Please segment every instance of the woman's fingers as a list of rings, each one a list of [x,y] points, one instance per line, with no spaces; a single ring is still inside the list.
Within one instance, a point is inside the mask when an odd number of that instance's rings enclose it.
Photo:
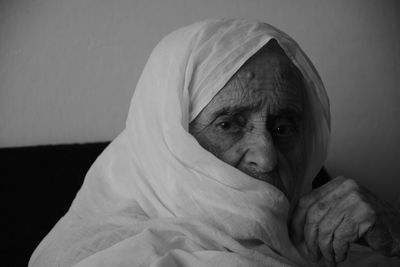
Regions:
[[[338,263],[339,263],[345,260],[347,256],[350,244],[347,242],[343,242],[343,240],[336,239],[334,240],[333,241],[333,248],[335,256],[335,262]]]
[[[319,231],[318,240],[319,248],[323,257],[326,261],[335,263],[335,255],[334,250],[333,243],[335,239],[335,232],[340,226],[343,222],[344,218],[342,214],[338,215],[332,212],[326,215],[319,225]]]
[[[309,253],[310,259],[317,262],[322,256],[329,265],[335,265],[336,263],[344,260],[347,254],[349,244],[355,241],[361,236],[372,226],[371,213],[372,208],[364,201],[357,184],[353,180],[338,179],[325,188],[321,188],[314,194],[310,194],[302,200],[294,214],[292,222],[297,235],[300,227],[303,223],[302,235]]]
[[[335,263],[335,264],[342,261],[346,258],[349,247],[349,244],[353,243],[357,240],[371,227],[373,223],[371,220],[371,208],[362,199],[360,194],[356,191],[352,191],[331,209],[330,213],[322,220],[319,226],[319,246],[323,257],[328,261]]]
[[[304,234],[304,238],[310,255],[311,260],[318,261],[322,257],[328,262],[335,262],[334,257],[333,247],[333,243],[335,231],[343,222],[346,215],[346,211],[342,208],[347,204],[346,197],[344,197],[337,201],[332,202],[336,205],[330,206],[324,210],[324,216],[320,217],[317,221],[311,221],[314,219],[306,219]],[[313,212],[311,207],[309,217],[313,217],[312,214]]]
[[[357,234],[357,225],[356,225],[347,219],[344,219],[340,225],[339,225],[335,231],[333,240],[332,241],[332,254],[333,258],[332,260],[336,263],[338,263],[344,261],[347,255],[349,247],[349,244],[353,242],[357,239],[358,235]]]
[[[304,225],[304,240],[307,246],[310,256],[313,261],[318,261],[321,255],[320,252],[318,240],[320,234],[319,223],[329,210],[329,208],[322,205],[323,203],[320,205],[314,205],[309,208],[306,217]]]
[[[317,202],[323,199],[332,192],[336,190],[337,187],[345,181],[345,177],[337,177],[328,183],[324,185],[319,188],[314,190],[307,195],[302,197],[299,202],[292,216],[291,223],[291,229],[292,239],[294,243],[298,243],[304,239],[304,229],[306,221],[307,214],[313,214],[320,209],[322,212],[315,213],[316,215],[312,220],[313,222],[317,220],[317,217],[323,215],[323,211],[325,207],[329,204],[330,199],[327,199],[327,201],[321,201],[321,204],[319,204],[319,207],[314,207],[310,213],[309,209]]]

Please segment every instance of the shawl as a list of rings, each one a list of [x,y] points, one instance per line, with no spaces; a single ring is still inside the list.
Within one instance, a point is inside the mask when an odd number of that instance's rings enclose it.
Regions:
[[[83,184],[69,210],[40,244],[30,259],[30,266],[246,266],[312,266],[290,242],[287,227],[289,202],[283,193],[274,186],[253,178],[217,158],[201,147],[194,137],[188,133],[189,122],[194,119],[245,62],[270,40],[276,40],[286,54],[303,75],[310,112],[311,130],[307,139],[307,169],[305,175],[304,193],[311,189],[311,183],[326,158],[330,128],[329,102],[321,79],[310,61],[294,40],[281,31],[268,24],[240,19],[209,19],[177,30],[163,38],[152,52],[137,84],[129,110],[125,128],[97,159],[88,171]]]

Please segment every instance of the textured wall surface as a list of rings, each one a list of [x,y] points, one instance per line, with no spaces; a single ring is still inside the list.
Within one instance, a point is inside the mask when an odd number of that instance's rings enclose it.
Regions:
[[[201,19],[213,17],[240,17],[265,21],[277,26],[295,38],[310,57],[323,78],[331,100],[332,122],[332,138],[327,166],[332,175],[341,174],[355,178],[388,200],[394,201],[400,193],[400,89],[400,2],[375,0],[333,1],[308,0],[304,1],[274,0],[134,0],[101,1],[97,0],[18,0],[14,1],[0,1],[0,147],[111,140],[122,130],[129,104],[135,85],[150,51],[163,36],[175,29]]]

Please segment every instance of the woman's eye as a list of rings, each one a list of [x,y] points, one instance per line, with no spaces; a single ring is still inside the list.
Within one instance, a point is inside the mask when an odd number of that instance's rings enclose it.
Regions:
[[[220,130],[227,133],[235,133],[239,132],[241,128],[239,124],[239,123],[236,122],[232,120],[225,120],[216,123],[216,127]]]
[[[272,131],[273,135],[277,137],[286,138],[295,136],[297,133],[297,128],[295,124],[293,123],[280,123],[275,126]]]
[[[291,126],[286,126],[286,125],[284,126],[280,126],[278,127],[274,130],[275,134],[275,135],[285,137],[291,136],[295,134],[296,133],[295,128]]]
[[[231,122],[221,122],[218,124],[219,128],[226,130],[231,128],[232,124]]]

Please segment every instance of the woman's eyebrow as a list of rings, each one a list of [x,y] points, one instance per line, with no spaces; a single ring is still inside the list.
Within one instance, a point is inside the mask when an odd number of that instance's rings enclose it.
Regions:
[[[292,119],[299,120],[303,118],[303,111],[298,109],[283,109],[269,115],[272,117],[277,118],[287,118]]]
[[[225,115],[233,115],[240,114],[244,112],[248,111],[255,108],[255,106],[253,105],[234,105],[230,106],[226,106],[219,109],[212,113],[212,117],[215,118]]]
[[[293,114],[291,115],[298,114],[302,114],[304,110],[303,104],[299,103],[289,102],[291,103],[286,103],[279,107],[279,106],[276,108],[276,112],[273,113],[282,114]]]
[[[261,107],[262,103],[258,102],[259,103],[250,103],[245,105],[241,104],[237,104],[229,106],[225,106],[213,112],[211,117],[216,118],[220,116],[227,115],[233,115],[240,114],[246,112],[250,110],[256,109]],[[302,117],[303,112],[303,108],[299,105],[287,105],[289,106],[279,107],[273,111],[271,111],[270,115],[288,117]]]

